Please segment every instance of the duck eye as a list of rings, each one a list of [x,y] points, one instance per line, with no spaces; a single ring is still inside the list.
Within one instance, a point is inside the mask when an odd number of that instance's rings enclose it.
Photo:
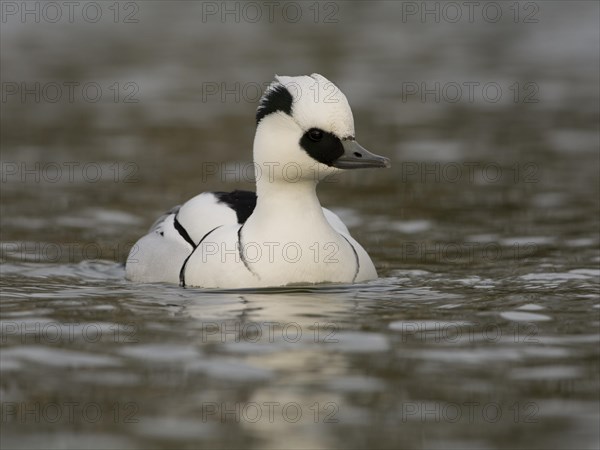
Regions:
[[[313,128],[308,131],[308,136],[311,140],[315,142],[319,142],[323,137],[323,131],[319,130],[320,129]]]

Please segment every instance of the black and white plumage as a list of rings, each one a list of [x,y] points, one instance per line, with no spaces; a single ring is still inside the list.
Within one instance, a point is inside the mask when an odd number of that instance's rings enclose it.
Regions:
[[[375,267],[365,250],[351,237],[347,228],[335,214],[320,206],[316,193],[316,186],[320,180],[340,170],[367,167],[390,167],[389,159],[368,152],[355,141],[352,112],[345,97],[335,85],[319,74],[309,76],[289,77],[278,76],[265,92],[257,111],[257,129],[254,142],[254,163],[263,170],[257,180],[257,193],[243,191],[202,193],[162,216],[132,248],[126,264],[127,279],[142,282],[169,282],[208,288],[239,288],[281,286],[290,284],[336,282],[349,283],[377,278]]]

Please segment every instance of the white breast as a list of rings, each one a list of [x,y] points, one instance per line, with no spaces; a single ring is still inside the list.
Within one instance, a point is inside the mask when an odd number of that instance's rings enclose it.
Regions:
[[[186,263],[185,274],[185,284],[191,286],[216,287],[228,286],[232,288],[278,286],[302,283],[348,283],[376,278],[377,274],[370,259],[362,247],[348,235],[339,232],[348,230],[334,214],[328,211],[320,213],[321,218],[305,217],[301,223],[290,221],[281,216],[265,218],[258,215],[252,215],[243,226],[224,226],[209,234],[198,247]],[[323,217],[328,215],[336,228],[331,226]]]
[[[345,283],[376,278],[376,271],[366,252],[350,235],[342,221],[332,212],[319,206],[311,213],[305,213],[293,218],[280,212],[251,216],[242,228],[238,223],[235,211],[222,202],[213,193],[202,193],[166,215],[154,225],[148,234],[140,239],[132,248],[126,266],[127,279],[140,282],[167,282],[209,288],[238,288],[279,286],[296,283],[340,282]],[[181,228],[186,232],[188,240],[182,235]]]

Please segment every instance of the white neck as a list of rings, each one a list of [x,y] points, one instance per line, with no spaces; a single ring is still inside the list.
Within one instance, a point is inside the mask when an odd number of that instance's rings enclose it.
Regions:
[[[326,234],[333,230],[326,219],[316,193],[316,188],[318,181],[317,164],[298,144],[302,135],[302,130],[290,117],[282,113],[274,113],[262,119],[257,128],[254,143],[254,163],[262,169],[257,179],[257,204],[253,213],[244,226],[244,230],[252,228],[254,232],[263,235],[276,231],[280,234],[310,235],[309,232]],[[283,161],[295,161],[287,164]]]
[[[300,180],[296,182],[291,182],[283,180],[270,180],[266,178],[257,181],[257,204],[253,214],[262,217],[279,222],[280,221],[294,221],[297,227],[308,220],[313,221],[317,220],[327,224],[319,201],[317,197],[316,190],[317,182],[314,180]]]

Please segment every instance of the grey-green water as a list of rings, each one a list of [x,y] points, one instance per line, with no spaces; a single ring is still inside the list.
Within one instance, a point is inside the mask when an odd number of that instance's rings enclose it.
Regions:
[[[8,448],[599,448],[600,241],[599,234],[599,10],[596,2],[484,2],[470,13],[462,3],[416,2],[286,2],[269,14],[269,3],[159,2],[84,2],[77,6],[46,6],[40,2],[2,2],[1,35],[1,258],[0,446]],[[138,285],[125,281],[122,263],[131,245],[164,210],[204,190],[251,188],[251,148],[258,91],[275,75],[320,72],[338,84],[353,106],[358,140],[369,149],[392,158],[392,170],[347,173],[321,184],[321,203],[339,213],[375,261],[381,279],[363,285],[306,287],[252,291],[208,291],[164,285]]]

